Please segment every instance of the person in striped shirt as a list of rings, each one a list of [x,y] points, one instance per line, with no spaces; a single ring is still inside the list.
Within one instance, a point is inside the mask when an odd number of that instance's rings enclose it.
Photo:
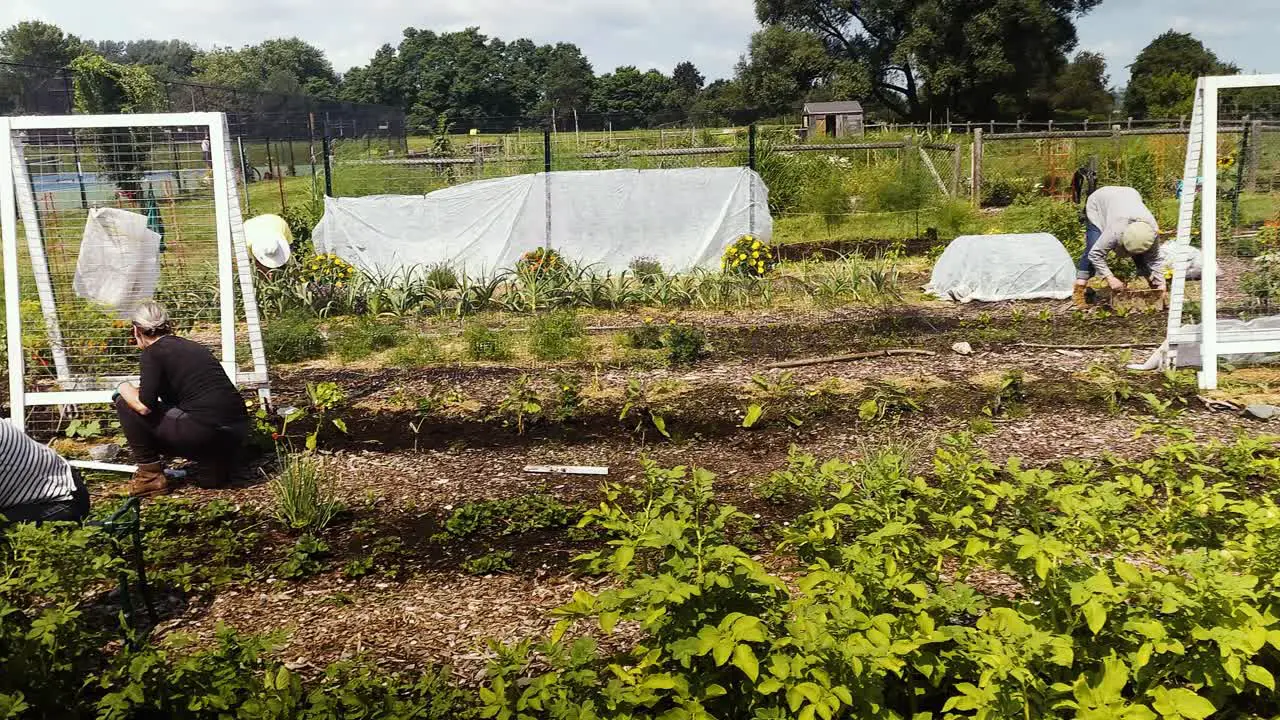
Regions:
[[[32,439],[8,421],[0,420],[0,515],[9,522],[79,521],[88,515],[90,502],[87,490],[79,474],[51,448]]]

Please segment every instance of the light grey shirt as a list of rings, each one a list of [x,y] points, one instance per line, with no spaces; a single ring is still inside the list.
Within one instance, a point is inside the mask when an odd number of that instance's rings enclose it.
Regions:
[[[6,420],[0,420],[0,514],[7,508],[22,505],[52,503],[71,499],[74,489],[74,482],[70,465],[51,448],[34,440]]]
[[[1089,198],[1086,204],[1086,214],[1090,223],[1101,230],[1100,236],[1088,253],[1088,258],[1096,273],[1104,278],[1113,276],[1106,257],[1112,252],[1129,256],[1121,243],[1124,233],[1132,222],[1139,221],[1147,223],[1158,232],[1158,223],[1135,189],[1127,187],[1110,186],[1097,189]],[[1142,257],[1146,262],[1147,266],[1154,269],[1158,266],[1158,241]]]

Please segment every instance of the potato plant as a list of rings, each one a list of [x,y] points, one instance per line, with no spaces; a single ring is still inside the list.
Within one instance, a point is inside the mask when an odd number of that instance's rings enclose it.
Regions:
[[[480,694],[484,717],[739,718],[1137,718],[1274,717],[1280,710],[1273,676],[1280,671],[1280,621],[1276,615],[1280,520],[1275,498],[1280,462],[1271,440],[1241,440],[1231,445],[1170,444],[1144,462],[1069,463],[1052,470],[993,463],[958,435],[936,451],[932,478],[918,477],[890,455],[838,468],[794,458],[786,473],[817,473],[813,487],[843,481],[826,501],[791,525],[781,546],[796,568],[787,582],[728,541],[737,510],[716,503],[710,471],[647,466],[642,488],[605,485],[605,501],[582,522],[605,530],[609,548],[582,557],[591,569],[611,571],[617,585],[597,593],[580,592],[555,614],[562,620],[548,640],[503,647]],[[567,629],[582,620],[612,634],[623,623],[639,631],[634,645],[620,654],[603,654],[589,637],[567,640]],[[1246,479],[1269,489],[1251,498],[1240,491]]]

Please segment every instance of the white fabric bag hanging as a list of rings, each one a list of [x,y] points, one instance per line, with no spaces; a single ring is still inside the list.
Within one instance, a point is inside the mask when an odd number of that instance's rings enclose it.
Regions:
[[[110,308],[118,318],[127,319],[140,303],[152,298],[159,278],[159,251],[161,236],[149,229],[145,215],[114,208],[93,208],[89,212],[79,252],[73,288],[77,296]]]

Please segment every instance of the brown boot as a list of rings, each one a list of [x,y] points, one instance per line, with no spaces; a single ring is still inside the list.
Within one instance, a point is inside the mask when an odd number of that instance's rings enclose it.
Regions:
[[[155,495],[166,494],[169,490],[169,481],[164,472],[163,463],[156,462],[138,465],[127,490],[130,497],[150,497]]]
[[[1073,302],[1076,307],[1081,310],[1087,309],[1087,300],[1086,298],[1087,286],[1077,284],[1074,286],[1073,293]]]

